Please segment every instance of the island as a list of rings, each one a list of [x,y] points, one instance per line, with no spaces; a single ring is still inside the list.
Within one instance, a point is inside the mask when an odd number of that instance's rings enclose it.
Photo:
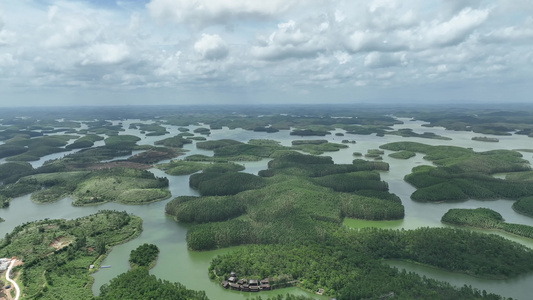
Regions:
[[[489,142],[499,142],[499,140],[498,138],[494,138],[483,136],[479,136],[481,137],[472,137],[472,140],[476,141]]]

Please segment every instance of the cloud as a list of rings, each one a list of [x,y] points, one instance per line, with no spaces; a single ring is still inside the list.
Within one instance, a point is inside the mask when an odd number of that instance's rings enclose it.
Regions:
[[[201,28],[212,25],[219,24],[226,24],[235,21],[249,19],[269,19],[277,16],[300,4],[303,1],[293,0],[280,0],[260,1],[238,0],[219,0],[215,1],[203,0],[152,0],[146,6],[151,16],[156,19],[168,22],[182,23]]]
[[[123,22],[123,18],[112,14],[108,11],[98,8],[94,8],[82,2],[72,2],[56,1],[54,4],[49,6],[46,11],[46,18],[38,18],[36,21],[37,35],[36,37],[45,48],[67,48],[86,47],[99,42],[105,39],[113,38],[121,32],[120,27],[109,30],[111,26],[116,25]]]
[[[388,53],[372,52],[365,56],[364,63],[365,66],[371,68],[387,68],[399,66],[405,66],[408,64],[405,53],[394,53],[392,54]]]
[[[373,28],[383,30],[392,30],[402,28],[406,28],[414,26],[419,20],[419,16],[417,16],[411,6],[405,5],[406,1],[394,0],[375,0],[369,2],[367,6],[367,24]]]
[[[457,44],[463,41],[475,29],[488,19],[489,11],[486,9],[477,10],[469,8],[465,8],[456,15],[451,18],[450,20],[442,22],[431,22],[428,24],[423,24],[420,29],[418,37],[422,45],[433,46],[448,46]]]
[[[409,46],[408,40],[403,40],[394,35],[395,33],[390,34],[367,30],[356,30],[345,39],[345,45],[346,49],[352,52],[368,52],[373,51],[394,52],[404,50],[406,50]]]
[[[155,74],[159,76],[178,75],[181,73],[180,70],[180,57],[182,54],[181,50],[172,55],[168,56],[164,55],[161,55],[160,61],[157,68],[155,72]]]
[[[85,52],[81,54],[82,59],[81,63],[82,65],[101,64],[115,64],[123,62],[129,55],[130,53],[128,46],[124,44],[107,44],[103,43],[90,46]]]
[[[0,68],[5,67],[11,67],[16,65],[17,63],[13,57],[14,56],[10,53],[0,53]]]
[[[483,0],[444,0],[442,4],[441,11],[446,14],[450,15],[454,15],[466,9],[468,9],[478,7],[481,5]],[[502,2],[506,2],[508,1],[504,1]]]
[[[0,46],[6,46],[14,43],[16,36],[15,34],[9,31],[5,30],[0,30]]]
[[[339,64],[342,65],[347,63],[351,61],[352,57],[347,53],[342,51],[338,51],[333,54],[336,59],[337,59]]]
[[[214,60],[223,59],[228,56],[228,47],[224,40],[217,34],[210,35],[204,33],[200,39],[194,44],[194,50],[201,55],[203,59]]]
[[[371,20],[368,26],[359,25],[358,28],[352,31],[345,37],[344,42],[346,49],[352,52],[369,52],[373,51],[388,52],[395,52],[410,49],[414,50],[425,49],[435,47],[443,47],[456,45],[466,40],[470,34],[487,20],[489,16],[489,9],[479,9],[465,8],[448,19],[435,19],[427,21],[422,19],[415,21],[415,16],[411,9],[404,14],[406,21],[402,21],[394,16],[392,12],[382,12],[384,6],[370,7],[371,15]],[[376,13],[379,18],[373,18]]]
[[[308,20],[298,23],[293,20],[286,21],[288,22],[279,23],[276,30],[271,33],[268,37],[260,36],[257,39],[257,43],[251,49],[251,54],[255,57],[260,59],[276,61],[291,58],[302,58],[315,56],[320,52],[325,51],[331,41],[328,35],[330,29],[328,21],[316,22],[312,22],[316,20]]]
[[[161,89],[187,91],[192,95],[201,87],[206,93],[215,95],[220,91],[263,93],[267,95],[275,91],[295,95],[306,89],[309,97],[324,89],[336,94],[345,90],[349,96],[364,88],[378,90],[382,87],[409,86],[427,89],[428,83],[437,85],[441,80],[458,85],[478,84],[484,80],[530,82],[533,65],[531,50],[533,35],[532,1],[481,1],[355,0],[285,0],[262,1],[244,0],[152,0],[143,5],[128,3],[103,4],[97,1],[78,1],[50,0],[45,4],[37,1],[5,1],[0,6],[0,92],[10,89],[24,90],[43,87],[59,91],[63,88],[105,91],[127,91],[138,89],[157,92]]]
[[[0,46],[5,46],[13,43],[14,42],[16,37],[14,33],[5,29],[4,30],[5,24],[5,23],[2,17],[2,15],[0,15]]]
[[[531,40],[533,40],[533,17],[529,17],[524,23],[517,26],[509,26],[493,30],[482,37],[482,40],[489,43],[496,43],[517,42],[530,43]]]

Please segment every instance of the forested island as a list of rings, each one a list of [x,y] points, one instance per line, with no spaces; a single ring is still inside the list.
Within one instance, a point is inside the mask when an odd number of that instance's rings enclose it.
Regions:
[[[531,168],[527,160],[522,159],[522,154],[516,151],[504,150],[496,150],[481,152],[476,152],[471,149],[452,146],[433,146],[412,142],[396,142],[380,146],[380,148],[395,151],[405,151],[416,152],[425,154],[424,158],[437,166],[424,165],[413,168],[412,173],[406,176],[405,180],[418,189],[411,195],[412,200],[433,202],[465,200],[470,198],[483,199],[509,198],[514,199],[533,196],[533,185],[527,180],[511,180],[494,178],[491,174],[510,172],[518,174],[522,173],[529,174]]]
[[[91,285],[93,280],[90,273],[99,268],[102,260],[113,245],[125,242],[138,236],[142,230],[142,220],[125,212],[111,211],[100,211],[99,213],[68,221],[59,219],[51,220],[50,219],[23,224],[17,227],[3,238],[0,245],[0,257],[8,257],[15,256],[24,263],[19,267],[15,268],[15,272],[19,273],[24,292],[26,298],[53,299],[92,299]]]
[[[131,251],[129,261],[132,268],[143,267],[149,269],[153,268],[155,264],[160,251],[158,247],[153,244],[149,244],[145,243],[140,246],[134,250]]]
[[[505,222],[502,216],[498,212],[485,208],[479,208],[475,209],[451,209],[441,218],[442,222],[461,226],[466,226],[489,229],[496,229],[529,238],[533,238],[533,226],[531,226],[520,224],[514,224]]]
[[[489,142],[499,142],[499,140],[498,138],[494,138],[483,136],[479,137],[472,137],[472,140],[476,141]]]
[[[533,174],[527,157],[528,149],[497,149],[498,144],[480,143],[483,150],[460,146],[444,131],[432,131],[441,126],[450,130],[488,134],[530,136],[533,129],[530,113],[513,114],[472,108],[464,111],[465,116],[453,111],[419,110],[413,108],[309,107],[305,106],[253,107],[206,107],[89,108],[82,110],[1,110],[0,115],[0,207],[5,208],[28,199],[27,205],[72,205],[81,210],[98,209],[104,204],[129,210],[135,204],[160,216],[186,230],[180,243],[191,252],[229,249],[213,259],[202,275],[220,283],[233,272],[252,280],[269,279],[270,285],[281,295],[262,299],[311,299],[314,292],[339,299],[378,299],[389,296],[400,299],[505,299],[498,295],[468,286],[460,287],[387,266],[388,259],[406,261],[483,278],[510,279],[533,272],[533,253],[531,249],[499,236],[470,231],[471,227],[502,231],[532,239],[531,226],[505,221],[499,212],[489,209],[450,209],[442,218],[442,222],[465,228],[421,228],[405,230],[367,228],[351,229],[343,224],[348,219],[376,221],[403,220],[407,216],[405,201],[452,203],[472,199],[510,199],[509,207],[526,216],[533,216]],[[97,297],[91,289],[93,278],[113,247],[136,237],[142,230],[142,219],[126,211],[102,210],[74,218],[66,214],[65,219],[47,219],[45,215],[14,227],[0,242],[0,257],[16,257],[24,263],[14,269],[27,298],[120,299],[124,298],[207,299],[201,284],[190,286],[149,274],[148,269],[159,270],[162,258],[166,262],[177,259],[172,251],[160,251],[157,237],[148,237],[149,242],[129,251],[131,267],[103,285]],[[416,188],[411,198],[394,194],[385,178],[399,163],[410,166],[404,180]],[[412,116],[423,123],[424,131],[395,127]],[[308,292],[308,296],[282,295],[285,287],[297,287]],[[4,225],[13,223],[12,208],[0,211]],[[175,184],[184,180],[192,192],[182,194]],[[220,286],[216,293],[235,295]],[[147,222],[155,228],[164,223]],[[185,251],[178,259],[188,259]]]
[[[285,152],[280,156],[270,161],[268,170],[261,171],[259,176],[233,171],[222,168],[190,176],[190,185],[198,189],[202,197],[178,197],[167,204],[166,212],[182,222],[201,223],[190,229],[187,238],[189,248],[197,250],[204,250],[235,245],[253,243],[261,244],[303,242],[310,240],[317,242],[324,238],[328,231],[339,227],[344,216],[372,219],[402,219],[404,211],[400,200],[395,195],[388,193],[388,187],[374,170],[387,170],[388,164],[356,160],[350,165],[335,165],[331,158],[300,154],[296,152]],[[241,215],[247,215],[245,219],[233,219]]]

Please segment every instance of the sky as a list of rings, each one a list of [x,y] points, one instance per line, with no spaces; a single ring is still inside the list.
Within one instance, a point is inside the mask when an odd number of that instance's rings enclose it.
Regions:
[[[533,1],[527,0],[282,0],[82,0],[77,1],[41,0],[0,0],[0,106],[182,104],[386,103],[459,103],[532,102],[533,86]]]

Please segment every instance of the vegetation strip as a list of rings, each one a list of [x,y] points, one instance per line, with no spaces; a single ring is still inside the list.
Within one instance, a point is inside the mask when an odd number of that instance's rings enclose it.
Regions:
[[[518,224],[506,223],[498,212],[487,208],[479,208],[475,209],[451,209],[442,217],[441,222],[462,226],[467,226],[486,229],[498,229],[513,234],[529,238],[533,238],[533,227],[528,225]]]

